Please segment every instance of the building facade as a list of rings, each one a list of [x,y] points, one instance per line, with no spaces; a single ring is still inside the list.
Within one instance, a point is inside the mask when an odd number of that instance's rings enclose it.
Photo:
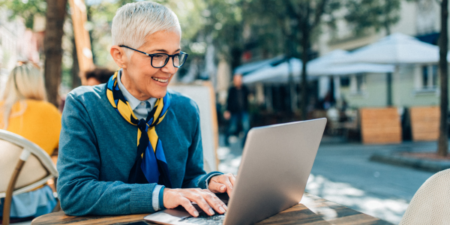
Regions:
[[[406,65],[397,65],[392,77],[392,102],[394,106],[401,107],[424,106],[439,105],[439,75],[437,64],[410,64]],[[320,78],[319,92],[322,96],[333,88],[334,97],[338,103],[344,101],[351,107],[357,108],[364,107],[383,107],[387,106],[387,74],[366,73],[364,74],[351,74],[344,76],[336,77],[324,76]],[[416,2],[411,2],[402,0],[399,14],[400,18],[399,22],[391,27],[391,33],[401,33],[415,37],[423,41],[433,44],[437,44],[437,39],[439,35],[440,19],[440,6],[434,1],[423,0]],[[385,29],[378,32],[373,31],[356,37],[351,27],[342,20],[337,22],[337,28],[336,32],[324,32],[315,48],[319,51],[320,55],[324,55],[334,50],[339,49],[351,51],[375,42],[387,35]]]

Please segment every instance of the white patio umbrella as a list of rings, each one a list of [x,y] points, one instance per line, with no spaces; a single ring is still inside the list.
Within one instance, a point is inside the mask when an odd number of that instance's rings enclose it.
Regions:
[[[251,63],[247,63],[236,68],[234,72],[236,74],[245,74],[250,73],[254,71],[258,70],[265,66],[267,66],[273,63],[283,60],[284,56],[281,55],[270,59],[263,60]]]
[[[298,83],[300,80],[300,75],[302,68],[302,61],[297,58],[290,58],[290,59],[280,63],[280,64],[273,66],[272,64],[264,66],[264,67],[246,75],[244,75],[243,79],[243,83],[247,84],[258,83],[264,83],[268,84],[281,83],[286,84],[292,82],[289,84]],[[290,85],[290,97],[292,111],[296,109],[296,97],[294,85]],[[317,77],[307,76],[308,80],[317,79]],[[292,80],[290,80],[290,75],[292,75]],[[271,96],[272,92],[267,93]]]
[[[289,82],[289,64],[287,61],[274,66],[268,65],[252,73],[247,74],[243,78],[243,83],[248,84],[260,82],[261,83],[285,83]],[[291,63],[291,67],[292,71],[291,72],[295,81],[299,81],[299,75],[301,71],[302,67],[302,63],[300,59],[292,58],[288,61]]]
[[[381,39],[381,40],[377,42],[361,48],[351,53],[346,57],[338,58],[333,61],[336,63],[368,63],[391,64],[401,64],[424,63],[437,63],[439,60],[439,49],[437,46],[422,42],[413,37],[400,33],[396,33]]]
[[[333,62],[336,60],[341,59],[349,56],[349,52],[342,50],[335,50],[323,56],[313,60],[308,63],[308,75],[316,76],[327,75],[343,75],[361,73],[382,73],[393,72],[395,68],[393,65],[385,65],[369,63],[361,63],[341,64],[337,64]]]
[[[356,63],[358,64],[339,65],[335,65],[331,67],[327,68],[324,69],[324,70],[317,74],[309,73],[309,75],[331,75],[338,76],[351,74],[366,73],[387,73],[392,72],[396,69],[394,65],[380,65],[368,63]]]

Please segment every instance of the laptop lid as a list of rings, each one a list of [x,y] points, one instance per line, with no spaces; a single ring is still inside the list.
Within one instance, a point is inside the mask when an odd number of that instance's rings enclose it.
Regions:
[[[232,197],[230,200],[224,223],[225,225],[240,224],[252,224],[276,214],[300,202],[317,153],[327,120],[324,118],[312,120],[254,128],[249,131],[235,185]]]

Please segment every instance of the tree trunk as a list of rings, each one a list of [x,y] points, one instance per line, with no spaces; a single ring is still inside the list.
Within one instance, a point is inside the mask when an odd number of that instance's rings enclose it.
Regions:
[[[66,8],[67,0],[47,0],[46,25],[45,35],[44,40],[44,45],[45,63],[44,67],[45,83],[46,88],[48,96],[48,101],[58,107],[59,103],[58,89],[61,81],[62,65],[62,46],[63,26],[66,13]]]
[[[387,105],[388,107],[392,107],[393,106],[392,99],[392,74],[390,71],[386,76],[387,94]],[[386,9],[386,17],[384,25],[386,33],[386,37],[387,36],[391,35],[391,31],[390,26],[388,20],[388,15],[389,9]]]
[[[304,24],[302,31],[303,32],[302,37],[301,46],[302,44],[302,54],[301,59],[303,64],[302,68],[301,77],[301,114],[302,120],[306,120],[308,111],[307,108],[308,104],[307,99],[308,101],[308,92],[307,71],[307,64],[309,59],[308,55],[309,45],[309,33],[308,26]]]
[[[294,81],[294,77],[292,65],[291,60],[295,54],[293,54],[293,52],[295,48],[292,41],[288,38],[285,43],[285,47],[286,57],[288,64],[288,79],[290,102],[290,107],[292,115],[297,111],[297,98],[296,87],[297,87]]]
[[[291,61],[292,57],[288,57],[287,59],[288,67],[288,80],[289,84],[290,100],[290,110],[292,114],[294,114],[297,108],[296,103],[297,105],[295,89],[296,85],[295,85],[293,77],[293,73]]]
[[[439,52],[440,57],[439,61],[440,77],[441,86],[440,89],[440,110],[441,114],[440,121],[440,130],[438,144],[438,154],[442,156],[446,156],[448,151],[448,127],[447,123],[448,105],[448,66],[447,62],[448,40],[448,0],[441,0],[441,30],[439,46],[440,51]]]
[[[386,30],[386,36],[387,36],[391,35],[390,22],[389,23],[390,19],[390,13],[391,9],[389,7],[391,6],[386,2],[384,3],[385,9],[384,16],[385,14],[384,26]],[[388,1],[390,0],[386,0]]]
[[[71,85],[72,89],[73,89],[81,85],[81,80],[79,75],[80,73],[79,64],[78,59],[76,46],[75,39],[76,38],[72,37],[72,57],[73,61],[71,71],[71,75],[72,81]]]

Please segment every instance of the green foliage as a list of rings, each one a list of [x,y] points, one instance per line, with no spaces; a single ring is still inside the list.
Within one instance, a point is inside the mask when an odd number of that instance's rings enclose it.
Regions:
[[[183,44],[187,46],[195,38],[199,31],[199,30],[203,28],[204,20],[202,13],[206,6],[205,2],[202,0],[166,0],[160,3],[165,5],[174,11],[178,18],[183,32],[182,36],[183,40]]]
[[[247,1],[251,10],[246,14],[248,19],[254,28],[260,41],[268,52],[278,52],[290,55],[297,55],[300,50],[302,50],[300,43],[302,39],[306,38],[309,42],[317,38],[321,31],[321,25],[327,25],[334,28],[335,20],[335,12],[341,8],[341,1],[335,0],[288,0],[284,1],[270,0],[255,0],[251,1]]]
[[[398,22],[400,18],[399,11],[401,4],[401,0],[348,0],[347,5],[348,14],[345,17],[347,21],[351,24],[355,26],[355,32],[359,34],[363,33],[373,28],[377,32],[384,28],[388,35],[390,32],[390,27]]]
[[[381,29],[388,29],[400,19],[398,13],[401,0],[267,0],[158,0],[156,1],[169,7],[177,14],[183,31],[182,42],[183,49],[190,53],[190,59],[204,57],[206,43],[213,43],[216,50],[234,66],[238,66],[243,52],[251,49],[255,54],[265,58],[283,54],[298,56],[303,49],[300,42],[305,38],[310,42],[309,46],[315,42],[325,27],[335,28],[336,20],[344,18],[355,27],[355,32],[360,33],[373,29],[377,31]],[[118,8],[127,3],[134,2],[134,0],[85,0],[88,11],[88,21],[87,26],[91,34],[93,51],[96,58],[96,63],[103,66],[114,65],[109,55],[108,48],[111,44],[110,29],[113,18]],[[0,0],[0,4],[11,10],[14,16],[20,16],[25,19],[27,27],[32,28],[34,15],[44,15],[46,7],[45,0]]]
[[[283,1],[270,0],[266,1],[247,1],[246,4],[247,12],[244,16],[250,30],[252,36],[247,38],[247,41],[261,48],[261,51],[271,55],[277,55],[283,53],[286,49],[285,43],[287,43],[292,34],[292,21],[290,21],[290,16],[287,11],[287,6]]]
[[[243,30],[244,28],[242,18],[243,11],[241,1],[237,0],[230,0],[226,1],[220,0],[211,0],[207,2],[206,9],[201,13],[204,17],[204,28],[200,31],[206,36],[210,35],[214,44],[222,55],[232,60],[236,56],[233,52],[237,51],[240,52],[243,47]]]
[[[89,33],[91,40],[91,46],[95,62],[94,63],[100,66],[107,66],[115,69],[115,65],[112,60],[109,54],[108,48],[111,44],[111,28],[112,20],[117,10],[121,5],[121,4],[108,1],[95,1],[90,0],[86,1],[87,11],[87,18],[88,20],[85,26]]]
[[[12,11],[11,19],[16,17],[19,16],[23,18],[26,26],[28,28],[33,28],[34,20],[34,16],[37,15],[45,15],[47,5],[45,0],[0,0],[0,6],[3,6]]]

